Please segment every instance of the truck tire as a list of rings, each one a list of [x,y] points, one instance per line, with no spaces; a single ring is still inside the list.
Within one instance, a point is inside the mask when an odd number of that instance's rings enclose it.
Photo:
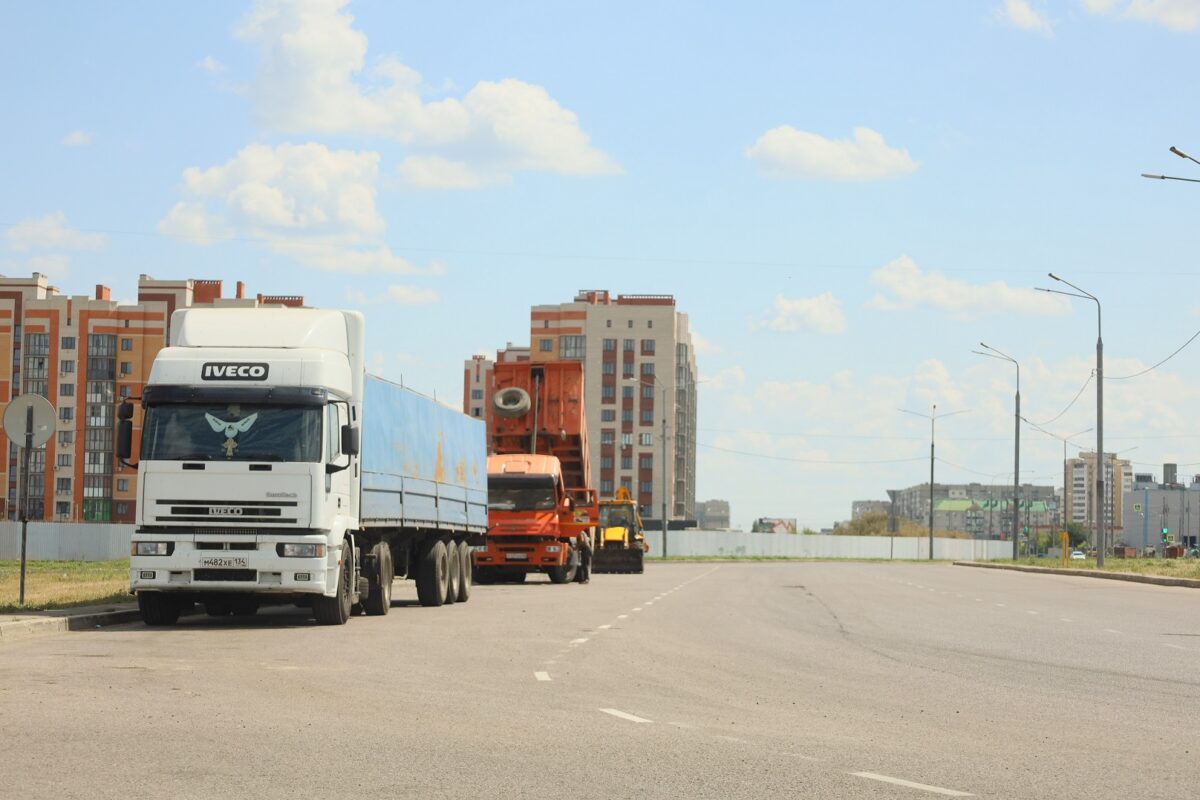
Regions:
[[[456,542],[452,540],[444,544],[447,551],[447,583],[445,604],[451,604],[457,602],[461,579],[462,567],[460,555]]]
[[[386,542],[378,542],[372,548],[371,553],[374,566],[368,577],[370,582],[369,593],[363,604],[368,615],[385,615],[389,612],[392,598],[393,566],[390,549]]]
[[[448,556],[445,544],[439,540],[426,546],[421,555],[416,581],[419,602],[425,607],[434,607],[443,605],[445,601],[448,581]]]
[[[353,553],[349,540],[342,542],[342,557],[340,566],[337,593],[334,597],[316,596],[313,601],[313,616],[319,625],[343,625],[350,618],[353,602],[352,576],[354,572]]]
[[[137,596],[139,609],[143,622],[148,626],[168,626],[173,625],[177,622],[181,609],[180,603],[176,599],[159,592],[138,592]]]
[[[496,415],[503,418],[513,418],[523,416],[528,413],[531,407],[531,399],[529,394],[526,390],[519,387],[509,387],[498,391],[493,395],[493,410]]]
[[[457,542],[457,550],[460,561],[460,579],[457,598],[457,602],[468,602],[470,595],[473,581],[472,568],[472,550],[466,542]]]
[[[552,583],[561,584],[572,582],[576,575],[578,560],[575,554],[575,549],[572,544],[569,551],[567,563],[564,566],[547,568],[546,571]]]

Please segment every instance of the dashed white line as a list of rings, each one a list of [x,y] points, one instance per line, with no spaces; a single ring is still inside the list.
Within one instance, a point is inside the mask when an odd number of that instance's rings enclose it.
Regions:
[[[1120,631],[1115,629],[1107,628],[1103,631],[1105,632],[1115,634],[1119,634],[1122,632]]]
[[[601,630],[606,630],[611,629],[612,625],[610,624],[606,624],[604,625],[600,625],[598,629]]]
[[[981,598],[975,598],[973,599],[977,602],[983,602],[983,599]]]
[[[590,640],[587,638],[576,638],[569,643],[572,645],[576,645],[580,644],[585,643]]]
[[[543,671],[538,671],[534,673],[536,680],[544,682],[552,680],[547,672]]]
[[[638,607],[631,610],[634,612],[640,612],[644,609],[640,607]]]
[[[998,607],[1004,607],[1007,605],[1003,603],[996,603],[995,605]]]
[[[1186,650],[1189,649],[1179,645],[1169,643],[1165,643],[1164,646],[1170,648],[1182,650]]]
[[[618,718],[637,723],[651,723],[652,720],[647,719],[615,709],[609,708],[601,708],[600,711]]]
[[[1027,610],[1026,613],[1032,615],[1039,615],[1040,613],[1039,611],[1031,610]]]
[[[971,797],[976,796],[970,793],[923,784],[883,775],[867,772],[853,772],[849,774],[855,776],[933,793],[953,797]]]
[[[1072,623],[1073,621],[1072,619],[1068,618],[1060,618],[1060,621],[1066,623]]]

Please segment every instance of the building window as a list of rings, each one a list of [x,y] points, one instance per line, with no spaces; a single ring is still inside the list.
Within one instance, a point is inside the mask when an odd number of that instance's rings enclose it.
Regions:
[[[604,352],[616,352],[616,339],[606,338],[603,341],[603,348]]]
[[[585,355],[585,351],[586,337],[581,335],[565,335],[560,337],[559,346],[560,346],[559,357],[565,360],[582,360]]]
[[[623,369],[622,374],[623,378],[634,378],[634,363],[631,361],[627,361],[622,364]]]
[[[607,375],[614,375],[616,366],[615,362],[607,361],[602,363],[602,374]]]
[[[55,504],[55,515],[62,517],[69,516],[70,512],[70,503],[67,501],[57,501]]]
[[[655,372],[654,362],[643,362],[641,366],[641,374],[644,376],[654,376]]]
[[[601,480],[600,485],[600,494],[607,497],[613,495],[613,480]]]
[[[473,416],[477,418],[481,418],[481,409],[477,407],[472,409]]]
[[[56,478],[56,491],[60,493],[65,493],[70,492],[72,480],[71,478]]]
[[[60,366],[59,370],[61,374],[73,374],[75,371],[75,360],[64,360],[66,359],[60,361]]]
[[[606,320],[606,327],[611,329],[612,325],[612,320],[610,320],[612,319]]]
[[[639,468],[642,470],[651,470],[653,466],[653,456],[650,454],[643,454],[639,456]]]
[[[122,361],[124,362],[120,362],[120,375],[131,375],[133,370],[132,369],[132,362]]]
[[[634,348],[635,340],[633,339],[623,339],[623,352],[633,352]]]
[[[72,383],[64,383],[59,386],[60,395],[65,397],[74,396],[75,385]]]
[[[118,491],[128,491],[128,479],[121,478],[116,481]]]
[[[653,424],[653,409],[642,409],[640,418],[643,425],[649,424]]]
[[[633,326],[633,321],[631,320],[627,320],[627,326],[628,328],[632,328]]]
[[[479,389],[471,389],[471,400],[483,400],[483,390]]]
[[[121,351],[133,351],[133,340],[130,338],[121,338]]]
[[[614,430],[601,430],[601,445],[612,445],[614,442]]]
[[[74,439],[73,435],[74,431],[62,431],[58,432],[58,443],[60,446],[64,446],[72,444]]]
[[[545,329],[550,327],[550,322],[548,319],[544,320],[543,321],[543,328]]]
[[[131,395],[131,387],[128,385],[123,385],[119,387],[119,396],[124,399],[128,399]]]
[[[632,399],[633,395],[634,387],[626,385],[622,387],[622,397],[625,399]]]
[[[621,468],[625,470],[632,469],[632,455],[623,455],[621,458]]]
[[[553,347],[553,340],[549,338],[541,338],[539,341],[539,352],[551,352]]]
[[[72,407],[63,407],[59,409],[59,419],[64,422],[69,422],[73,420],[74,416],[73,414],[74,410]]]
[[[642,481],[640,484],[640,493],[643,495],[650,495],[652,492],[652,483],[649,481]]]
[[[622,410],[622,421],[630,424],[633,420],[633,408],[626,408]]]
[[[614,398],[615,394],[615,387],[612,385],[602,385],[601,390],[601,394],[602,400],[611,402]]]
[[[71,466],[72,460],[72,455],[69,453],[61,453],[56,455],[56,464],[60,467],[67,467]]]
[[[611,470],[613,467],[613,456],[602,456],[600,464],[602,470]]]
[[[641,351],[643,355],[654,355],[656,340],[652,339],[643,339],[641,342]]]
[[[649,433],[641,433],[640,436],[640,442],[642,446],[651,446],[653,443],[653,434]]]
[[[128,503],[124,502],[116,502],[115,505],[115,514],[119,516],[124,516],[128,514]]]
[[[601,422],[615,422],[615,409],[602,409],[601,414]]]
[[[60,346],[62,350],[74,350],[76,347],[76,338],[73,336],[65,336],[61,337]]]
[[[647,320],[647,328],[652,328],[653,326],[653,320]]]
[[[621,447],[631,447],[633,443],[633,433],[621,433]]]
[[[643,384],[642,391],[642,397],[648,399],[652,399],[654,395],[654,388],[653,384]]]

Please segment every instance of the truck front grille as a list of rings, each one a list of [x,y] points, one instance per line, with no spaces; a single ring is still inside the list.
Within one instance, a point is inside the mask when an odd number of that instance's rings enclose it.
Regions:
[[[198,581],[229,582],[254,582],[257,578],[256,570],[248,569],[213,569],[194,569],[193,574],[193,580]]]
[[[214,522],[268,524],[295,524],[299,520],[294,515],[298,507],[298,501],[280,500],[215,500],[193,499],[161,499],[156,501],[156,522]]]

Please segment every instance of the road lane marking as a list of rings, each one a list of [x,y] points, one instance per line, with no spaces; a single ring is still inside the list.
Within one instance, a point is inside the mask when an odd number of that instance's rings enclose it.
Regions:
[[[1066,623],[1072,623],[1073,621],[1072,619],[1068,618],[1060,618],[1060,621]]]
[[[534,673],[536,680],[544,682],[552,680],[547,672],[543,671],[538,671]]]
[[[627,619],[629,618],[627,614],[623,614],[618,616],[618,619]]]
[[[995,605],[998,607],[1004,607],[1007,605],[1003,603],[996,603]]]
[[[579,638],[571,641],[570,644],[572,645],[576,645],[580,644],[585,643],[590,640],[587,638]]]
[[[1175,649],[1184,650],[1188,650],[1188,648],[1174,644],[1169,643],[1165,643],[1164,646]]]
[[[786,752],[788,753],[783,753],[784,756],[788,756],[810,761],[820,761],[824,759],[819,758],[798,753]]]
[[[981,598],[974,598],[976,602],[983,602],[983,599]]]
[[[599,630],[607,630],[611,628],[613,626],[610,624],[607,624],[599,626]]]
[[[1115,634],[1119,634],[1122,632],[1120,631],[1115,629],[1107,628],[1103,630],[1106,632]]]
[[[637,723],[650,723],[653,721],[651,720],[639,717],[616,709],[608,708],[601,708],[600,711],[618,718]]]
[[[1027,610],[1026,613],[1032,615],[1039,615],[1040,613],[1039,611],[1031,610]]]
[[[855,776],[933,793],[953,797],[974,797],[975,795],[965,792],[928,785],[868,772],[854,772],[850,774]]]
[[[638,607],[631,610],[634,612],[640,612],[644,609],[640,607]]]

